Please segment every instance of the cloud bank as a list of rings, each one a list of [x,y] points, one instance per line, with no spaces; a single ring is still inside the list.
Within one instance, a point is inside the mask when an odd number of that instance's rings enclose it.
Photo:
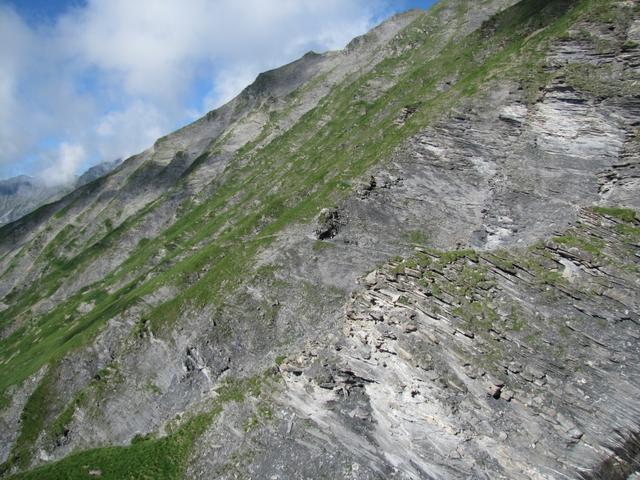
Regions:
[[[293,60],[309,50],[321,51],[341,48],[353,37],[363,33],[389,11],[387,0],[90,0],[83,5],[70,9],[47,24],[29,24],[9,5],[0,3],[0,177],[12,174],[41,172],[52,181],[64,181],[79,168],[98,161],[125,157],[146,148],[158,137],[232,98],[260,72]]]

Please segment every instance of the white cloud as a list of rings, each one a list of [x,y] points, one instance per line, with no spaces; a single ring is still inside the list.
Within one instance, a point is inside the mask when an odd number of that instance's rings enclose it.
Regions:
[[[17,100],[17,87],[21,72],[24,68],[24,59],[29,57],[32,46],[31,32],[14,11],[0,4],[0,153],[8,158],[15,158],[29,142],[29,136],[18,134],[23,127],[19,104]]]
[[[316,51],[341,48],[353,37],[366,31],[388,0],[89,0],[86,4],[68,11],[49,27],[30,28],[9,8],[0,6],[0,165],[14,164],[27,156],[43,158],[45,162],[64,162],[70,155],[70,145],[82,146],[84,158],[111,159],[135,153],[151,145],[154,140],[192,117],[195,110],[203,112],[232,98],[260,72],[293,60],[312,48]],[[63,143],[56,155],[43,155],[38,146],[46,138],[54,138]]]
[[[211,89],[205,97],[203,101],[204,111],[209,110],[227,102],[236,96],[241,90],[252,82],[260,71],[260,69],[254,65],[233,65],[217,74],[213,80],[213,84]]]
[[[60,144],[54,157],[47,168],[41,172],[40,177],[43,182],[49,185],[55,185],[69,183],[73,180],[75,172],[85,158],[86,154],[84,148],[80,145],[74,145],[64,142]]]
[[[120,81],[127,94],[149,97],[166,102],[178,97],[190,87],[190,80],[203,70],[237,70],[239,63],[245,70],[248,64],[254,74],[267,67],[274,67],[287,60],[292,60],[309,48],[328,49],[339,48],[356,35],[364,32],[370,25],[373,14],[381,5],[381,0],[188,0],[135,0],[90,0],[85,8],[74,11],[60,20],[59,29],[68,50],[88,65],[96,66]]]
[[[109,113],[101,118],[96,128],[95,146],[101,158],[108,159],[125,158],[137,153],[151,145],[154,141],[164,134],[171,125],[170,120],[151,104],[140,101],[134,101],[126,110]]]

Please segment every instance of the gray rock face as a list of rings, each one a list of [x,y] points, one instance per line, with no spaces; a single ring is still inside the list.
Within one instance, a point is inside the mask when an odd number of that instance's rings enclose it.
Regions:
[[[639,427],[639,228],[638,154],[640,10],[631,2],[505,1],[472,2],[442,1],[428,13],[414,11],[392,18],[339,52],[314,54],[262,75],[232,102],[160,140],[113,171],[0,231],[0,371],[9,386],[2,411],[4,470],[15,471],[45,465],[33,474],[65,476],[69,453],[96,449],[86,467],[110,475],[99,447],[122,446],[123,456],[177,438],[193,437],[189,448],[179,448],[185,478],[506,479],[625,479],[637,471]],[[19,411],[35,399],[28,380],[7,381],[37,364],[49,365],[50,395],[34,441],[20,443]],[[184,430],[198,413],[210,419],[199,431]],[[56,355],[45,360],[33,345],[54,345]],[[142,456],[132,477],[148,474]],[[14,459],[16,450],[27,456],[21,465]]]

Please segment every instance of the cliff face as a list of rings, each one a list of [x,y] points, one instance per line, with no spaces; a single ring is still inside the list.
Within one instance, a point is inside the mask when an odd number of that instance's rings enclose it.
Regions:
[[[17,478],[537,478],[629,478],[638,468],[640,446],[639,377],[639,210],[640,12],[636,2],[595,0],[455,1],[394,17],[339,52],[309,54],[287,66],[263,74],[233,101],[193,124],[158,140],[151,149],[125,161],[116,171],[0,230],[0,389],[0,456],[5,474]]]

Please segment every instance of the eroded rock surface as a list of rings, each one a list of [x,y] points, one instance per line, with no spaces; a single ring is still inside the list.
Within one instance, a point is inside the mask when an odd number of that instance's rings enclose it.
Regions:
[[[364,278],[365,289],[356,293],[346,307],[342,335],[333,345],[317,345],[281,365],[287,386],[286,401],[302,417],[311,419],[328,430],[356,457],[374,456],[381,469],[389,464],[406,478],[578,478],[622,478],[636,470],[640,388],[638,368],[640,328],[639,318],[637,221],[632,225],[583,211],[578,224],[564,235],[528,249],[480,253],[469,250],[442,252],[419,249],[413,257],[388,264]],[[609,462],[617,463],[610,476],[595,474]]]

